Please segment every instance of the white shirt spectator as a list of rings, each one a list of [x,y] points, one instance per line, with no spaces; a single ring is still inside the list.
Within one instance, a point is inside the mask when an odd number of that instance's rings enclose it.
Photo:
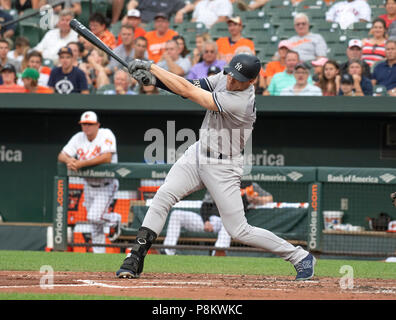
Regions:
[[[294,90],[294,86],[289,87],[285,88],[280,92],[280,96],[322,96],[322,92],[320,88],[316,86],[311,84],[307,84],[306,87],[298,92],[295,92]]]
[[[350,25],[354,23],[361,21],[359,20],[371,21],[371,9],[366,0],[355,0],[353,1],[344,1],[338,2],[331,6],[329,10],[326,13],[326,20],[338,23],[342,29],[346,29]]]
[[[78,35],[74,30],[70,30],[67,36],[62,38],[60,35],[60,29],[54,29],[48,31],[44,36],[42,40],[38,43],[34,49],[41,52],[43,56],[43,59],[50,59],[56,63],[58,59],[58,52],[61,48],[66,46],[70,42],[74,42],[78,41]]]
[[[227,17],[231,17],[233,12],[232,3],[228,0],[200,0],[197,4],[193,12],[192,19],[197,22],[203,22],[208,29],[214,24],[215,24],[218,19],[223,16]]]

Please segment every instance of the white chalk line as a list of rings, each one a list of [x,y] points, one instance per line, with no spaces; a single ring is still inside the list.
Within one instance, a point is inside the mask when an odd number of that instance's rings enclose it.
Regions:
[[[58,287],[101,287],[113,289],[159,289],[168,288],[181,289],[192,288],[187,285],[209,286],[213,283],[194,281],[166,281],[167,285],[149,285],[151,283],[158,283],[155,281],[144,281],[140,283],[147,283],[148,285],[142,285],[124,286],[104,283],[92,280],[75,280],[82,283],[74,284],[66,284],[22,285],[4,286],[0,286],[0,289],[8,289],[31,288],[37,288],[48,289]],[[364,294],[396,294],[396,290],[393,288],[383,288],[376,290],[357,290],[351,289],[345,290],[341,290],[337,293]],[[240,287],[239,289],[257,290],[278,291],[292,291],[297,288],[281,288],[259,287]],[[229,289],[229,287],[221,286],[215,286],[219,289]],[[319,281],[309,281],[309,283],[319,283]],[[177,286],[171,286],[168,284],[177,284]]]

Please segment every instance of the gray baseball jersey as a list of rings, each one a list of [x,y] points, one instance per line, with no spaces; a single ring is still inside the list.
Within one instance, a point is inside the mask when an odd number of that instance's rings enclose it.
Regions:
[[[254,87],[250,85],[245,91],[226,91],[227,77],[221,72],[213,76],[207,77],[206,82],[213,96],[213,98],[218,108],[218,112],[208,110],[203,121],[200,132],[200,140],[202,150],[208,150],[221,153],[228,156],[234,156],[238,155],[242,152],[249,137],[253,129],[253,125],[256,119],[256,113]]]

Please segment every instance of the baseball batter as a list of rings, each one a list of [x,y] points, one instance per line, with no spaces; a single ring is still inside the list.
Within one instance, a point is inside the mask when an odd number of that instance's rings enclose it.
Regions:
[[[301,247],[296,247],[267,230],[249,225],[246,219],[240,190],[241,178],[243,171],[243,151],[256,119],[255,96],[254,84],[262,65],[256,56],[245,54],[239,54],[234,56],[229,65],[224,68],[224,72],[206,78],[189,81],[167,71],[148,61],[134,60],[129,65],[129,73],[141,83],[144,77],[150,79],[150,83],[188,99],[204,107],[207,111],[200,130],[200,139],[188,148],[183,156],[172,166],[163,184],[157,192],[137,234],[135,242],[116,275],[121,278],[137,278],[143,270],[144,259],[151,245],[163,228],[169,211],[175,203],[193,192],[205,187],[209,191],[217,206],[224,226],[231,237],[245,244],[265,249],[278,255],[295,266],[297,273],[296,280],[306,280],[313,277],[315,258]]]
[[[110,129],[101,128],[96,113],[88,111],[82,114],[80,121],[82,131],[75,134],[64,147],[58,156],[58,160],[65,163],[68,169],[76,171],[81,168],[106,163],[117,163],[117,156],[116,139],[113,133]],[[84,178],[84,205],[87,210],[87,219],[91,224],[91,236],[93,244],[105,244],[105,238],[104,227],[120,223],[120,214],[108,212],[108,208],[112,201],[119,184],[117,179],[107,178]],[[93,253],[105,253],[105,247],[93,246]]]

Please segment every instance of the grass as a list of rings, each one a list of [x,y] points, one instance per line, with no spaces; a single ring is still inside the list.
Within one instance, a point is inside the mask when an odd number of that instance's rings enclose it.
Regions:
[[[145,272],[166,273],[200,273],[276,276],[292,276],[296,274],[292,265],[279,258],[226,257],[194,256],[180,255],[176,256],[156,255],[148,255],[145,260]],[[26,251],[0,251],[0,270],[20,270],[39,271],[42,266],[48,265],[52,267],[54,271],[105,272],[116,272],[125,257],[125,254],[104,254],[98,255],[83,253]],[[369,278],[396,279],[395,264],[376,261],[346,260],[332,260],[318,259],[318,263],[315,269],[315,274],[319,277],[341,277],[340,269],[344,264],[353,268],[355,278]]]

